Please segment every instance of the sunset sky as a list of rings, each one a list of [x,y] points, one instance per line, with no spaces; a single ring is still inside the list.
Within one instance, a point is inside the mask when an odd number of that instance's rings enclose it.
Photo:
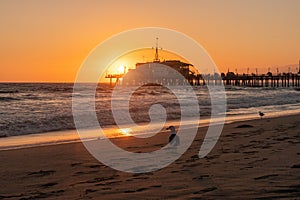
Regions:
[[[278,66],[280,70],[287,70],[287,66],[292,66],[291,71],[296,71],[296,67],[300,58],[300,0],[217,0],[213,1],[191,0],[175,0],[169,1],[145,0],[40,0],[0,0],[1,45],[0,50],[0,82],[73,82],[81,64],[92,49],[98,44],[113,35],[129,29],[152,26],[173,29],[183,33],[193,38],[206,49],[221,71],[226,71],[229,67],[233,72],[236,68],[240,73],[247,71],[248,66],[253,73],[256,67],[262,74],[269,66],[274,72]],[[155,38],[152,44],[155,45]]]

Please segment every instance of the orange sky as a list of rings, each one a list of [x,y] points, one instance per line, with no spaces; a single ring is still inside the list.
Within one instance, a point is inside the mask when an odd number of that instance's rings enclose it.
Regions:
[[[263,72],[269,66],[274,72],[277,66],[282,70],[287,70],[287,65],[293,65],[292,70],[296,71],[295,66],[300,58],[300,28],[299,24],[300,18],[300,0],[217,0],[213,1],[187,0],[160,1],[156,0],[112,0],[108,1],[88,0],[29,0],[25,1],[13,0],[0,0],[0,7],[1,41],[0,52],[0,82],[73,82],[76,77],[76,73],[84,59],[96,45],[111,36],[125,30],[142,27],[153,26],[173,29],[184,33],[193,38],[205,48],[222,71],[227,71],[228,66],[232,71],[236,69],[241,72],[250,67],[250,71],[255,71],[256,67]]]

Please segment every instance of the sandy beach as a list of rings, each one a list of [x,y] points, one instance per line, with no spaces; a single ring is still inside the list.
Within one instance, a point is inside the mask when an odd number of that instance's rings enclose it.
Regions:
[[[88,153],[81,142],[12,150],[0,151],[1,162],[0,167],[0,199],[38,199],[42,198],[51,199],[300,199],[300,115],[273,118],[267,118],[226,124],[219,140],[212,152],[206,157],[202,159],[198,159],[198,152],[202,143],[203,135],[206,131],[207,127],[199,128],[197,136],[190,148],[176,161],[167,167],[154,172],[137,174],[124,173],[110,168],[100,163]],[[115,144],[129,151],[136,152],[149,152],[164,146],[168,139],[168,134],[161,134],[146,142],[129,137],[113,139]]]

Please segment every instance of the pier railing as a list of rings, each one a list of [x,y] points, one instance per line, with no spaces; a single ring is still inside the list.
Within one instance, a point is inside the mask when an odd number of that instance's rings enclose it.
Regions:
[[[221,84],[229,86],[255,87],[300,87],[300,74],[288,73],[284,73],[276,75],[272,75],[271,73],[258,75],[254,74],[249,75],[247,74],[241,74],[227,73],[226,76],[223,72],[221,75],[217,73],[213,75],[208,74],[188,75],[185,80],[172,80],[167,77],[161,80],[157,80],[153,82],[153,80],[133,81],[135,85],[141,85],[149,83],[165,84],[170,85],[178,85],[188,82],[192,85],[221,85]],[[125,74],[110,74],[105,77],[110,79],[110,85],[113,86],[116,84],[120,84],[123,85],[120,81]],[[124,84],[124,85],[133,85],[131,84]],[[112,79],[116,80],[114,83]]]
[[[245,74],[239,75],[240,74],[232,75],[234,74],[224,75],[224,74],[219,77],[216,78],[216,76],[204,75],[203,78],[206,84],[220,84],[220,80],[222,80],[223,84],[226,85],[238,86],[253,87],[300,87],[300,74],[289,73],[285,73],[276,75],[272,75],[271,73],[267,74],[263,74],[259,75],[254,74],[250,75]]]

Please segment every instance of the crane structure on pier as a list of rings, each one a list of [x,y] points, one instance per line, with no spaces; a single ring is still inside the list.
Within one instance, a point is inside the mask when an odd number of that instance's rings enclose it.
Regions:
[[[155,56],[153,62],[160,62],[159,56],[158,53],[159,45],[158,47],[158,42],[159,38],[157,36],[156,41],[155,54]],[[160,48],[161,50],[163,49],[161,48]]]

